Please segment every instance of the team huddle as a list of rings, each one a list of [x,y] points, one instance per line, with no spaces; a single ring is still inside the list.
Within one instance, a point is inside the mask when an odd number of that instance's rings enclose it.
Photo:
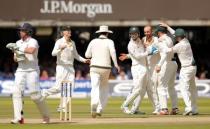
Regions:
[[[177,53],[179,59],[181,63],[180,78],[180,90],[186,106],[185,111],[182,115],[197,115],[198,113],[196,104],[197,92],[195,81],[196,68],[194,59],[190,44],[186,38],[185,33],[183,29],[177,29],[175,32],[169,25],[162,23],[156,28],[155,32],[158,38],[152,35],[152,30],[151,26],[145,26],[144,29],[145,37],[141,40],[139,37],[139,29],[135,27],[131,27],[129,32],[131,37],[130,41],[128,45],[128,50],[129,54],[122,54],[119,59],[122,61],[128,58],[132,59],[132,65],[131,70],[133,77],[133,84],[134,86],[131,92],[127,97],[121,107],[124,113],[131,114],[144,113],[138,110],[140,104],[146,92],[147,92],[148,97],[151,101],[154,108],[152,114],[157,115],[175,115],[179,113],[179,110],[177,104],[177,93],[175,89],[175,81],[177,69],[177,64],[174,58],[174,53]],[[172,105],[170,113],[167,104],[167,93],[169,93]],[[167,34],[167,30],[176,39],[178,43],[174,46],[171,38]],[[128,107],[131,102],[132,106],[130,111]]]
[[[149,100],[150,99],[154,109],[152,114],[157,115],[175,115],[179,113],[177,102],[177,93],[175,89],[175,80],[177,69],[177,64],[174,58],[174,54],[176,52],[181,63],[180,78],[180,90],[186,106],[185,111],[182,115],[196,115],[198,114],[196,102],[197,94],[195,83],[196,66],[190,44],[186,37],[184,29],[178,29],[174,30],[165,23],[160,23],[155,30],[157,37],[153,36],[152,26],[144,26],[144,31],[145,37],[140,38],[140,31],[138,27],[130,27],[129,32],[130,40],[128,46],[128,54],[122,53],[119,58],[119,60],[123,61],[131,58],[132,64],[131,70],[133,78],[133,89],[122,104],[121,108],[124,113],[129,114],[145,114],[140,109],[141,102],[147,92]],[[114,66],[119,72],[120,68],[117,61],[116,51],[112,40],[108,38],[108,34],[114,33],[105,26],[100,26],[98,31],[99,37],[92,40],[89,44],[85,53],[85,58],[81,57],[77,52],[75,43],[71,38],[71,31],[69,27],[63,27],[61,31],[63,37],[57,40],[51,55],[57,57],[56,76],[56,81],[54,86],[49,89],[41,91],[39,84],[39,69],[37,56],[39,47],[37,40],[31,37],[33,32],[32,26],[28,23],[25,23],[19,28],[20,38],[16,43],[9,43],[6,47],[14,52],[14,60],[19,63],[15,75],[15,82],[12,95],[14,110],[14,119],[10,122],[13,124],[24,124],[23,111],[22,94],[24,90],[25,86],[27,86],[29,90],[31,98],[37,106],[43,118],[43,123],[50,123],[50,117],[48,109],[45,103],[47,96],[59,93],[61,90],[61,82],[67,80],[74,86],[75,73],[73,65],[75,59],[81,62],[90,64],[91,92],[91,100],[90,104],[91,108],[91,114],[92,118],[96,118],[97,116],[101,116],[108,101],[109,90],[108,81],[112,66],[111,65],[111,61],[113,61]],[[167,96],[168,92],[171,99],[172,105],[171,109],[169,112],[167,101]],[[174,37],[178,43],[175,46],[171,37]],[[60,103],[60,109],[61,111],[66,104]],[[169,32],[171,36],[166,35]]]

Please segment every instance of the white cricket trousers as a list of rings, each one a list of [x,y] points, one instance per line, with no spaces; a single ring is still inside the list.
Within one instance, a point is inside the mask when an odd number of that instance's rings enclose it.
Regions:
[[[154,110],[158,111],[160,110],[160,106],[158,98],[157,89],[157,87],[155,85],[155,79],[157,75],[157,74],[154,70],[154,68],[152,68],[149,70],[148,79],[149,79],[148,84],[146,88],[146,92],[148,96],[148,98],[152,103]],[[138,111],[140,106],[140,104],[142,100],[142,97],[141,99],[140,95],[134,100],[131,110],[136,111]]]
[[[186,106],[185,111],[188,111],[197,112],[197,104],[196,104],[198,94],[197,96],[197,90],[195,82],[196,68],[196,66],[190,66],[188,67],[182,67],[180,71],[180,90],[184,101]]]
[[[12,97],[13,99],[14,115],[14,119],[19,120],[20,120],[22,116],[21,117],[21,112],[23,109],[22,93],[24,92],[25,87],[27,87],[29,91],[31,98],[37,106],[43,118],[45,117],[49,117],[49,112],[46,105],[44,100],[40,99],[42,98],[39,85],[39,75],[40,71],[38,70],[34,70],[36,71],[16,71],[15,76],[15,84],[12,93],[13,93]]]
[[[68,65],[57,65],[56,68],[56,81],[54,86],[49,89],[47,89],[47,90],[43,92],[43,96],[46,97],[50,95],[56,94],[61,92],[61,87],[62,81],[70,81],[72,84],[72,90],[74,86],[75,72],[75,71],[73,67],[74,66]],[[65,107],[65,103],[64,104],[64,101],[62,105],[61,103],[59,107]]]
[[[109,80],[110,71],[112,70],[108,69],[100,68],[91,67],[90,69],[91,85],[92,86],[91,93],[91,112],[95,112],[97,111],[102,112],[104,109],[107,103],[109,93],[108,78]]]
[[[161,109],[164,109],[168,108],[167,103],[167,94],[168,92],[171,100],[172,106],[172,108],[177,108],[177,102],[178,100],[177,95],[177,91],[175,89],[175,82],[177,67],[178,67],[176,62],[174,61],[167,61],[162,65],[161,70],[157,75],[158,84],[157,88],[159,100],[161,107]]]
[[[134,86],[131,93],[129,94],[123,104],[124,107],[126,107],[135,99],[139,96],[139,100],[140,99],[138,106],[141,102],[141,101],[143,98],[148,87],[147,87],[149,79],[148,78],[148,71],[146,67],[141,65],[134,65],[136,66],[132,66],[131,69],[132,74],[133,78],[133,84]]]

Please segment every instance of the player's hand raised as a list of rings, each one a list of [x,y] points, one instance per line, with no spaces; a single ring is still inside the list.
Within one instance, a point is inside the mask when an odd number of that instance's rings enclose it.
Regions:
[[[169,27],[168,24],[167,24],[163,22],[159,23],[160,26],[168,28]]]

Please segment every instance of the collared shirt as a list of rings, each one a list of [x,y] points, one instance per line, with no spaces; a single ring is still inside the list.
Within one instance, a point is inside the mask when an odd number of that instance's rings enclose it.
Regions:
[[[85,60],[84,58],[79,55],[76,49],[76,47],[74,41],[70,40],[72,41],[65,41],[67,40],[63,37],[59,39],[58,39],[55,44],[54,48],[52,52],[52,56],[57,56],[57,62],[55,62],[59,65],[72,65],[73,67],[74,59],[75,59],[81,62],[84,62]],[[61,45],[67,45],[67,47],[62,50],[60,48]]]
[[[182,67],[191,66],[192,64],[193,61],[194,63],[194,59],[190,43],[189,42],[185,37],[184,39],[183,39],[173,47],[173,52],[178,54],[178,57],[181,63]]]
[[[91,66],[96,66],[107,67],[111,68],[111,58],[116,68],[118,65],[116,55],[116,51],[114,46],[114,42],[110,39],[109,39],[105,36],[104,35],[100,35],[99,38],[94,39],[90,42],[86,51],[85,55],[87,58],[91,58]]]
[[[146,58],[148,54],[145,50],[143,43],[142,44],[141,40],[138,42],[136,42],[131,39],[129,42],[128,47],[129,57],[130,57],[132,61],[132,65],[134,66],[135,65],[139,65],[146,66]]]
[[[154,69],[154,68],[160,59],[160,54],[159,53],[149,56],[147,56],[147,60],[149,68],[150,69]],[[156,45],[158,42],[158,38],[153,36],[152,37],[152,41],[150,45],[146,46],[146,48],[147,48],[152,45]],[[144,38],[142,40],[145,45],[146,42],[146,37],[142,37]]]
[[[28,37],[27,39],[23,41],[22,39],[21,39],[16,42],[17,46],[23,49],[24,50],[25,48],[29,48],[31,47],[36,48],[35,52],[33,54],[25,53],[25,55],[26,59],[23,61],[18,62],[18,66],[17,71],[30,71],[39,70],[38,62],[38,58],[37,58],[39,46],[37,40],[31,37]]]

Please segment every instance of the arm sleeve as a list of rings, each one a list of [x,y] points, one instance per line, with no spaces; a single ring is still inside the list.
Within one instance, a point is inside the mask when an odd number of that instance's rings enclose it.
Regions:
[[[28,48],[35,48],[35,49],[39,48],[39,46],[37,40],[31,40],[29,44],[26,46],[22,46],[19,48],[19,52],[20,51],[25,53],[25,49]]]
[[[175,30],[170,27],[167,27],[167,29],[170,33],[171,34],[174,36],[175,32]]]
[[[118,67],[117,59],[116,55],[116,51],[114,45],[114,43],[112,42],[110,42],[109,47],[111,57],[113,61],[115,67]]]
[[[60,54],[61,50],[59,47],[59,41],[56,41],[55,45],[52,52],[52,56],[57,56],[58,54],[59,52]]]
[[[175,45],[172,49],[173,52],[176,53],[180,53],[180,52],[182,48],[180,44],[179,43]]]
[[[167,57],[167,53],[171,51],[170,50],[165,44],[167,43],[164,43],[164,40],[163,42],[158,44],[158,48],[160,52],[160,58],[161,56],[160,60],[157,65],[160,66],[162,66],[164,62],[165,62]]]
[[[160,66],[162,66],[165,61],[166,61],[167,53],[163,52],[164,53],[160,53],[160,58],[161,56],[160,60],[157,65]]]
[[[85,62],[85,59],[78,54],[76,47],[74,42],[72,42],[73,48],[74,58],[77,60],[81,62]]]
[[[28,48],[33,47],[34,48],[38,48],[39,46],[37,41],[35,40],[29,44],[28,47]]]
[[[85,53],[85,57],[87,58],[91,58],[92,56],[92,52],[91,51],[92,47],[92,43],[90,42]]]

